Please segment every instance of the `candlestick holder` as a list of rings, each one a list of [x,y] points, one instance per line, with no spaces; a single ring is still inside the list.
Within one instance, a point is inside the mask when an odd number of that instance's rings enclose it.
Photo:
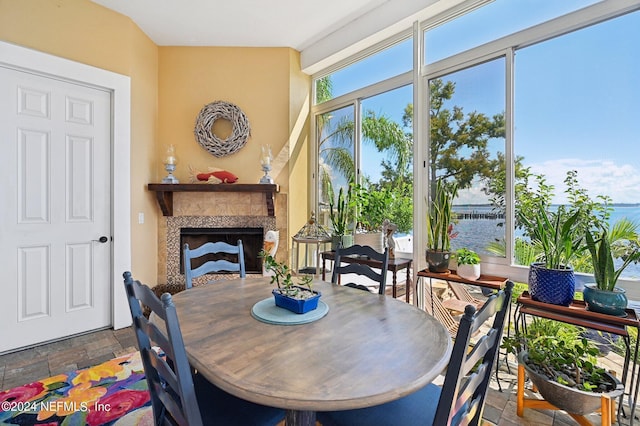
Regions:
[[[168,174],[164,179],[163,177],[162,183],[173,184],[177,184],[179,183],[178,179],[172,175],[176,168],[176,164],[171,164],[165,163],[165,169],[168,173]]]
[[[165,158],[163,162],[166,170],[168,174],[164,179],[163,177],[162,183],[171,184],[178,184],[179,182],[177,178],[173,174],[176,168],[177,159],[175,155],[175,150],[173,145],[170,145],[168,149],[167,148],[167,153]]]
[[[263,177],[260,179],[259,183],[262,184],[273,184],[274,182],[273,178],[269,175],[270,170],[271,172],[271,166],[268,164],[262,164],[262,169],[265,173]]]

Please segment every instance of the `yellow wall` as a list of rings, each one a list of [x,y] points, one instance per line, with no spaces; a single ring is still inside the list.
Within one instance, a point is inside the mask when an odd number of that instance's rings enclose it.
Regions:
[[[165,174],[162,159],[169,144],[175,144],[178,158],[176,176],[183,182],[189,182],[188,164],[202,171],[210,166],[224,168],[238,175],[240,183],[257,183],[262,175],[259,162],[261,144],[270,144],[275,158],[272,175],[284,194],[291,192],[289,199],[289,231],[297,231],[307,218],[308,158],[308,110],[310,79],[300,71],[299,53],[287,48],[158,47],[128,18],[86,0],[0,0],[0,40],[6,41],[130,76],[132,92],[131,119],[131,184],[132,266],[137,278],[150,283],[157,281],[157,249],[158,221],[162,218],[153,194],[146,190],[147,183],[160,181]],[[193,134],[196,116],[204,105],[215,100],[224,100],[238,105],[247,116],[251,126],[251,136],[244,148],[234,155],[218,159],[198,145]],[[145,213],[145,224],[138,224],[138,213]]]
[[[157,278],[157,258],[148,255],[157,250],[157,207],[154,197],[146,189],[146,184],[155,178],[155,159],[153,155],[157,137],[157,74],[158,48],[129,18],[86,0],[0,0],[0,39],[9,42],[125,75],[131,77],[131,154],[132,164],[131,182],[132,268],[137,278],[145,282],[154,283]],[[146,213],[144,225],[138,225],[138,212]]]
[[[257,183],[263,174],[259,161],[261,144],[270,144],[275,157],[288,140],[289,86],[289,49],[283,48],[178,47],[159,47],[159,145],[161,149],[157,152],[158,178],[165,174],[161,161],[169,144],[175,145],[178,163],[175,175],[181,182],[189,182],[189,165],[200,171],[206,171],[207,167],[218,167],[231,171],[239,177],[238,183]],[[219,99],[237,105],[247,117],[251,128],[251,134],[245,146],[232,155],[219,158],[211,154],[197,143],[194,134],[195,119],[204,105]],[[276,181],[286,193],[288,185],[288,170],[284,169],[280,174],[272,174]],[[227,136],[220,130],[217,135],[222,138]]]
[[[274,158],[272,176],[284,195],[293,190],[297,202],[294,209],[289,207],[289,221],[287,229],[295,231],[303,225],[307,217],[306,200],[306,183],[308,179],[307,152],[309,97],[310,78],[300,71],[299,53],[289,48],[171,47],[160,47],[159,62],[159,114],[158,137],[159,147],[156,158],[159,181],[166,174],[161,162],[170,144],[174,145],[178,161],[175,176],[182,182],[189,182],[191,177],[190,168],[203,172],[212,166],[230,171],[238,176],[238,183],[258,183],[263,174],[259,161],[262,144],[270,144]],[[224,157],[216,157],[200,145],[194,135],[195,119],[204,105],[219,100],[236,104],[247,116],[251,129],[251,134],[244,147],[235,153]],[[225,120],[219,120],[214,131],[218,137],[225,138],[230,128],[216,129]],[[281,240],[291,241],[288,235]]]

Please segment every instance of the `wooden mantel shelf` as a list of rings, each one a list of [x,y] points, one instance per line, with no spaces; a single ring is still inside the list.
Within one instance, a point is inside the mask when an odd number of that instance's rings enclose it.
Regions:
[[[219,184],[194,183],[190,184],[158,184],[150,183],[147,190],[155,191],[157,200],[164,216],[173,216],[173,192],[253,192],[264,193],[268,214],[270,216],[275,216],[274,199],[274,195],[279,192],[279,186],[276,184],[227,184],[223,183]]]

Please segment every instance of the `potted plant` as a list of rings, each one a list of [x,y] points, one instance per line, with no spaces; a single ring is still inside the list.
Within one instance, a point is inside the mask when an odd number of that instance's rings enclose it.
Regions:
[[[466,248],[461,248],[455,251],[455,257],[457,261],[457,275],[465,279],[473,281],[477,280],[481,276],[480,257],[474,250]]]
[[[457,190],[456,185],[449,187],[442,180],[438,180],[436,184],[436,188],[431,201],[428,206],[428,211],[426,220],[427,232],[427,241],[426,258],[430,272],[448,272],[450,256],[450,239],[453,235],[452,214],[452,202],[455,197]]]
[[[611,242],[607,228],[603,226],[597,235],[595,230],[587,229],[585,235],[586,246],[590,254],[593,268],[595,284],[586,284],[583,293],[584,299],[588,310],[611,315],[624,316],[628,301],[624,289],[616,286],[619,276],[630,263],[637,263],[640,259],[640,247],[637,240],[618,240]],[[616,269],[614,257],[622,258],[622,262]]]
[[[354,200],[356,215],[356,231],[354,235],[354,243],[361,245],[371,246],[375,250],[379,252],[384,251],[384,237],[382,227],[385,219],[390,219],[390,214],[389,210],[393,200],[393,195],[387,188],[377,189],[373,186],[365,187],[361,185],[355,185]]]
[[[343,187],[340,188],[335,206],[333,200],[333,191],[330,192],[329,203],[330,210],[329,212],[332,225],[332,250],[336,251],[337,246],[346,247],[353,245],[353,236],[350,231],[349,225],[351,214],[351,202],[352,194],[351,187],[350,185],[345,194]]]
[[[539,207],[535,212],[535,218],[520,216],[521,221],[528,231],[533,243],[539,246],[542,252],[542,259],[530,265],[528,282],[530,295],[535,300],[552,304],[568,306],[572,302],[575,292],[575,276],[570,261],[582,250],[582,233],[578,232],[579,221],[582,217],[582,211],[579,209],[572,213],[566,211],[565,205],[559,206],[556,212],[550,211],[544,203],[540,203]]]
[[[601,406],[601,396],[605,393],[612,399],[621,395],[624,389],[620,381],[596,364],[596,357],[599,353],[597,347],[585,338],[580,337],[578,327],[573,335],[565,331],[555,330],[557,322],[544,319],[535,319],[527,328],[526,334],[521,332],[511,336],[504,337],[502,345],[507,351],[518,356],[518,362],[525,370],[530,379],[544,399],[558,408],[574,414],[583,415],[598,411]]]
[[[284,263],[279,262],[263,249],[258,256],[263,258],[265,270],[272,273],[270,284],[276,283],[277,288],[272,290],[274,297],[276,306],[284,308],[298,314],[302,314],[308,312],[317,308],[318,303],[321,293],[312,289],[312,281],[313,279],[311,275],[305,275],[299,278],[298,284],[294,283],[292,273],[289,267]]]

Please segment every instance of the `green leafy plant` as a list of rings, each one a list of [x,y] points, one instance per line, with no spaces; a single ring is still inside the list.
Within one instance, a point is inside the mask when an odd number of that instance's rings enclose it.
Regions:
[[[473,265],[480,264],[481,260],[479,255],[474,251],[470,249],[466,248],[461,248],[456,250],[455,254],[457,261],[457,265]]]
[[[312,297],[314,294],[312,290],[312,283],[313,277],[310,275],[304,275],[298,278],[298,283],[294,282],[291,269],[284,263],[279,262],[272,256],[263,250],[258,255],[263,258],[265,269],[273,273],[270,283],[276,285],[281,294],[291,297],[301,299]]]
[[[600,392],[609,390],[606,386],[610,384],[606,377],[604,369],[596,365],[596,358],[599,353],[598,348],[591,342],[585,338],[580,337],[581,328],[570,326],[546,319],[535,319],[532,323],[528,325],[526,331],[503,338],[502,348],[516,355],[525,349],[528,353],[527,365],[540,374],[547,376],[550,380],[585,391]]]
[[[431,202],[429,203],[426,223],[427,227],[427,248],[436,251],[446,251],[450,250],[450,240],[452,233],[452,204],[457,192],[457,186],[454,184],[449,187],[441,179],[437,181],[434,195]]]
[[[335,206],[333,200],[333,193],[330,194],[329,201],[329,208],[330,206],[329,214],[333,229],[333,236],[343,236],[349,233],[348,227],[351,215],[351,204],[352,194],[351,187],[350,185],[345,194],[344,188],[340,188]]]
[[[602,226],[599,232],[594,230],[587,229],[585,236],[586,246],[591,256],[595,282],[598,289],[603,290],[613,291],[621,274],[628,265],[640,261],[640,247],[637,240],[616,240],[611,244],[608,231],[606,227]],[[616,270],[614,257],[619,257],[624,261]]]
[[[357,229],[369,232],[381,231],[384,220],[391,218],[391,209],[394,199],[393,193],[387,188],[378,189],[372,185],[365,186],[361,185],[355,185],[354,190],[355,194],[354,198],[354,202],[357,214],[356,219],[356,225]]]
[[[572,258],[582,251],[582,234],[577,232],[577,226],[583,215],[583,211],[579,209],[571,213],[567,212],[564,205],[559,206],[556,212],[550,211],[545,203],[540,202],[537,209],[532,211],[533,217],[520,216],[520,220],[531,234],[532,244],[539,244],[542,250],[543,262],[548,269],[557,269],[570,264]]]

